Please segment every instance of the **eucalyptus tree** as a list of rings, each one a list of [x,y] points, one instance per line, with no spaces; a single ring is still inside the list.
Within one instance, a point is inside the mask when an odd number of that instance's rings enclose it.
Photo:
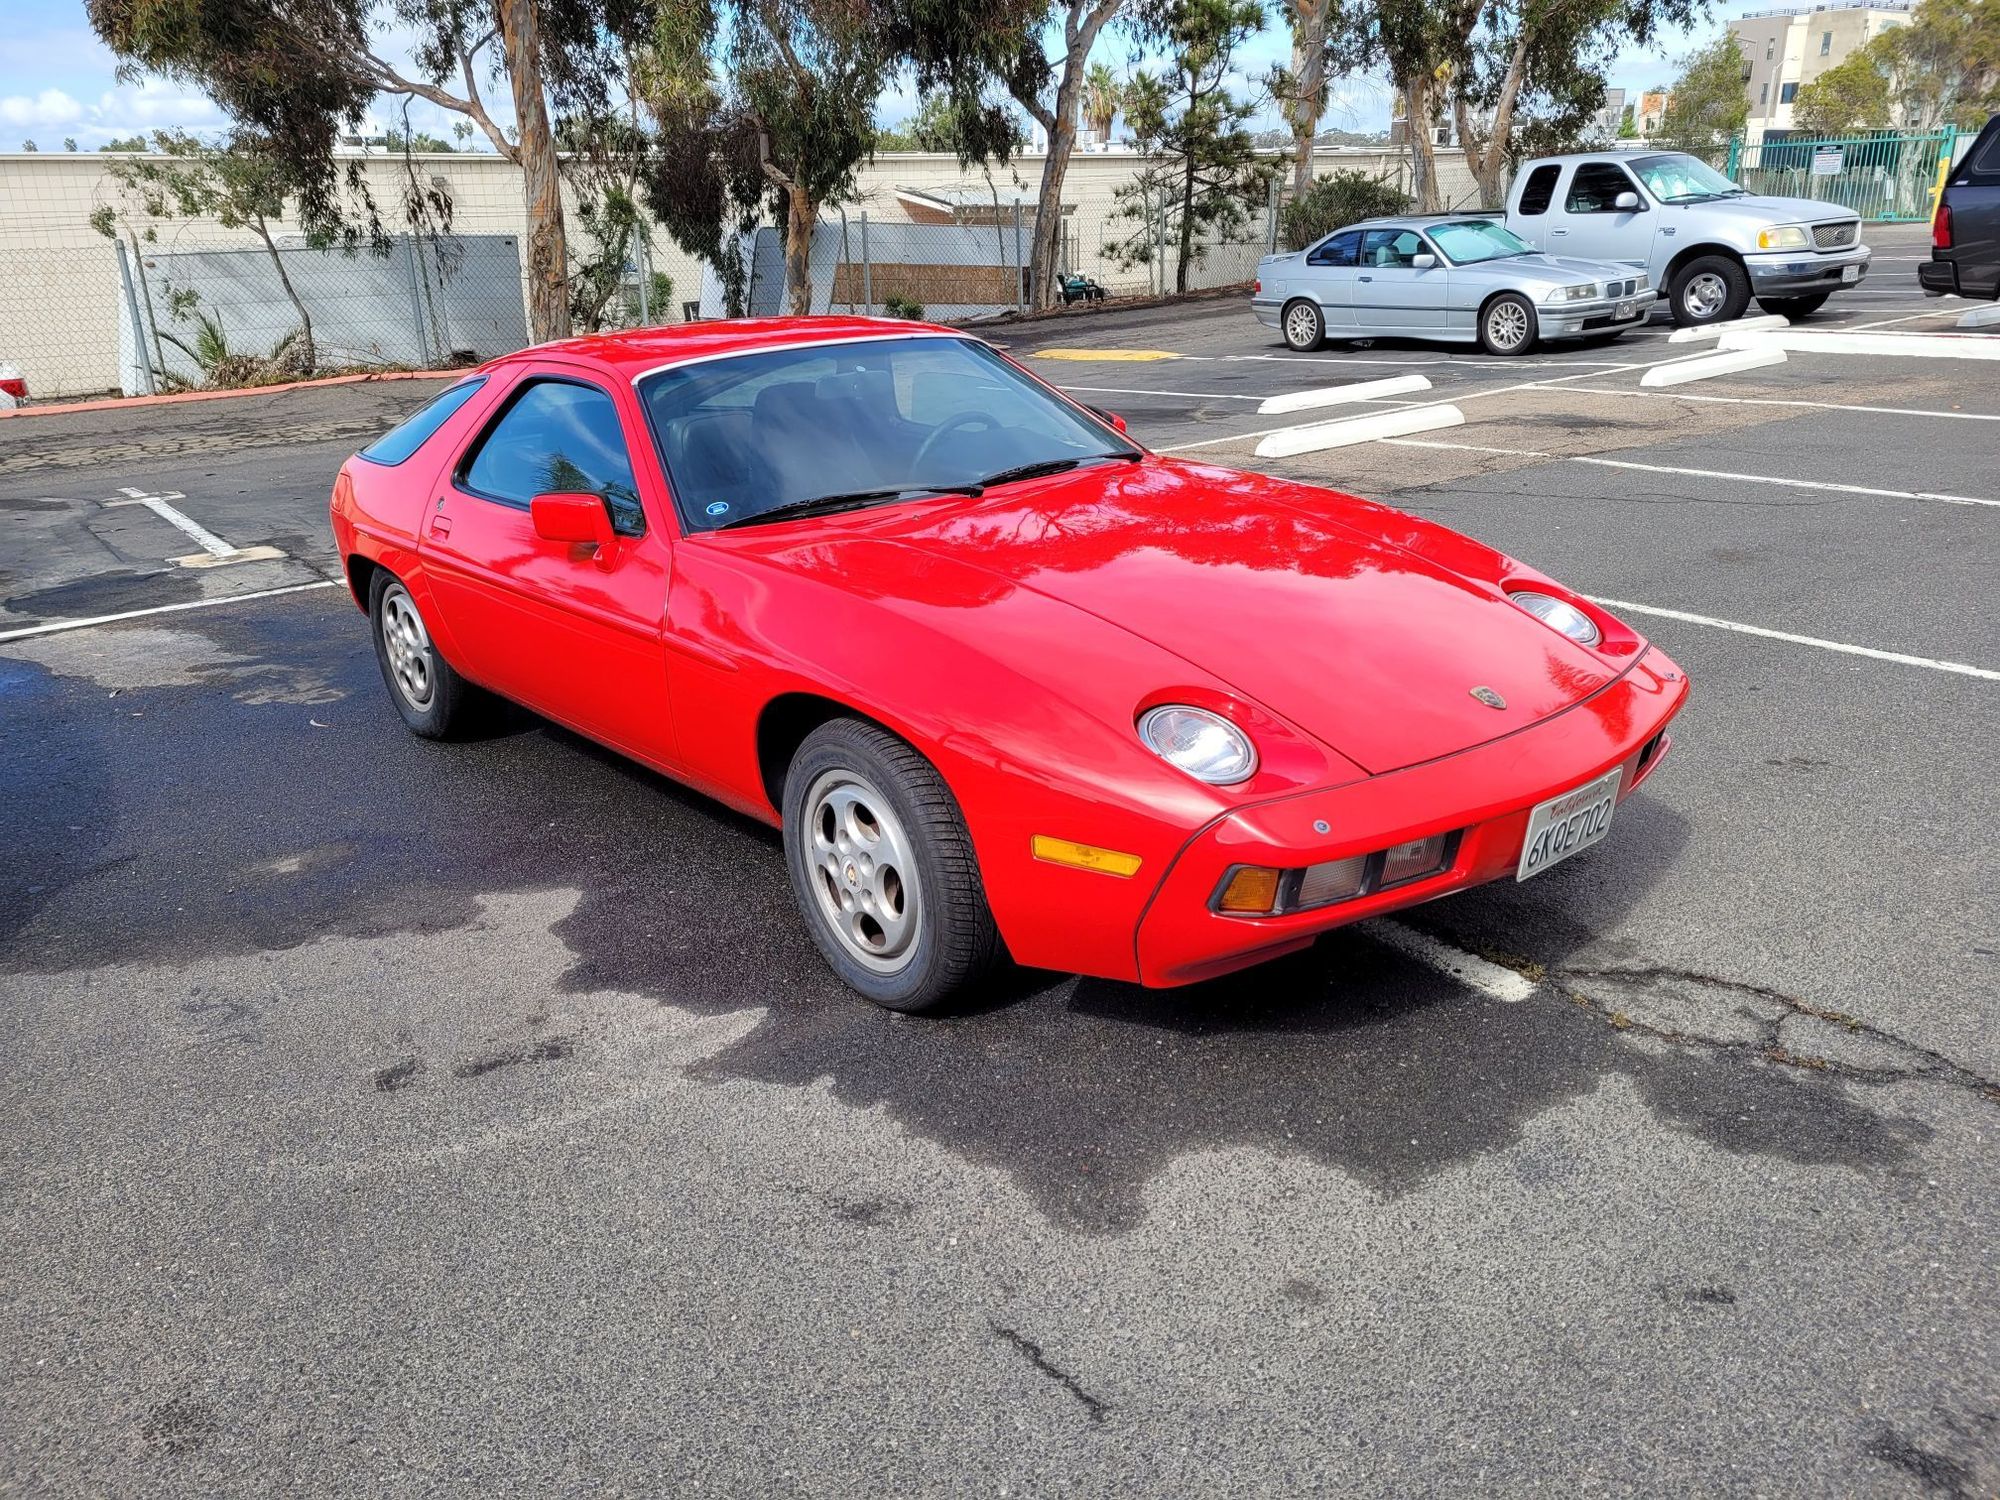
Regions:
[[[378,94],[414,97],[467,117],[500,155],[521,168],[526,222],[529,324],[538,341],[568,333],[567,260],[558,155],[551,116],[604,112],[623,73],[623,48],[646,41],[654,25],[651,0],[401,0],[387,8],[368,0],[266,0],[165,4],[152,0],[86,0],[91,24],[129,73],[155,72],[199,87],[241,125],[256,133],[297,181],[297,206],[309,230],[331,221],[342,172],[334,153],[341,133],[355,131]],[[515,122],[504,129],[488,108],[486,90],[505,85]],[[406,72],[393,54],[413,36],[413,69]],[[359,188],[362,168],[349,162],[346,181]]]

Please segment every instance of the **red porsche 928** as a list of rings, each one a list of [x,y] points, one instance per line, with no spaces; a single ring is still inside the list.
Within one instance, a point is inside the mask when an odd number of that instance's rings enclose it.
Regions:
[[[1001,959],[1157,986],[1198,981],[1301,948],[1331,928],[1508,876],[1524,880],[1605,837],[1617,804],[1657,767],[1689,685],[1675,663],[1606,611],[1511,558],[1422,518],[1352,497],[1239,470],[1158,456],[979,340],[942,328],[870,319],[825,317],[706,323],[532,347],[475,371],[344,465],[332,493],[333,533],[397,710],[418,735],[449,738],[488,692],[512,700],[781,829],[799,911],[834,971],[872,1001],[904,1011],[930,1006]]]

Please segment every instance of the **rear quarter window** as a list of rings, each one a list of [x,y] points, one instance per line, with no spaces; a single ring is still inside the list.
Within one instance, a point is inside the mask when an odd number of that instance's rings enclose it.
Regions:
[[[442,392],[373,443],[360,450],[359,456],[372,462],[388,466],[398,465],[410,457],[476,394],[486,381],[484,376],[462,382]]]
[[[1537,166],[1529,175],[1523,187],[1516,211],[1523,215],[1539,215],[1545,213],[1552,203],[1561,168],[1554,163]]]
[[[1965,158],[1967,172],[1981,185],[1994,185],[2000,182],[2000,115],[1989,121]]]

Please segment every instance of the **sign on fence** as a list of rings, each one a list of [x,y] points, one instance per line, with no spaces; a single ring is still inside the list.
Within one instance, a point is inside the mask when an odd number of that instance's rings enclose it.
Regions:
[[[1815,176],[1837,177],[1844,169],[1844,149],[1836,146],[1824,146],[1815,150],[1811,162],[1811,174]]]

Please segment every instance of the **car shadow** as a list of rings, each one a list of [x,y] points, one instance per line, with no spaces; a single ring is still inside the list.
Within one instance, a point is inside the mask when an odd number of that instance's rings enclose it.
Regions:
[[[757,1024],[690,1070],[696,1079],[830,1090],[965,1159],[1003,1169],[1057,1223],[1112,1234],[1141,1222],[1159,1177],[1184,1156],[1251,1152],[1333,1168],[1378,1193],[1403,1193],[1461,1162],[1518,1145],[1533,1119],[1625,1073],[1663,1121],[1727,1149],[1870,1166],[1898,1160],[1913,1138],[1901,1123],[1878,1118],[1832,1078],[1783,1076],[1720,1052],[1642,1046],[1554,991],[1516,1005],[1490,999],[1354,929],[1335,932],[1304,953],[1188,989],[1159,990],[1017,969],[935,1017],[898,1016],[867,1005],[834,980],[798,919],[776,832],[528,715],[471,744],[439,745],[411,738],[384,697],[371,648],[351,609],[293,609],[202,622],[220,665],[107,698],[101,639],[75,655],[0,656],[0,776],[19,811],[16,872],[0,892],[0,974],[226,959],[340,936],[382,943],[391,967],[397,938],[468,926],[495,892],[563,888],[580,894],[551,932],[567,951],[553,994],[520,994],[509,976],[486,976],[513,1017],[546,1011],[568,993],[612,993],[705,1016],[761,1011]],[[1522,887],[1492,886],[1409,914],[1409,923],[1481,948],[1503,931],[1530,931],[1527,957],[1556,968],[1645,900],[1691,834],[1680,816],[1642,791],[1621,807],[1613,840]],[[1511,1169],[1549,1181],[1574,1168],[1563,1151],[1540,1146]],[[374,1095],[373,1069],[350,1085]]]

